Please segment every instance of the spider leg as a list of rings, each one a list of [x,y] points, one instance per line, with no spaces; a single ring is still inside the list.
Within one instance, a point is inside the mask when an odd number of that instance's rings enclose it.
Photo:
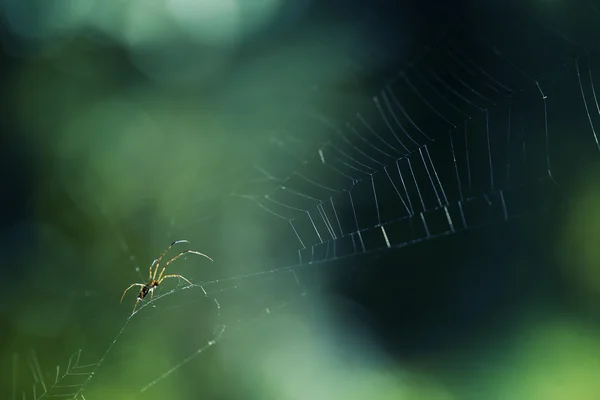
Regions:
[[[154,265],[156,265],[156,268],[154,272],[153,276],[151,276],[151,279],[156,279],[156,273],[162,259],[173,246],[180,243],[190,243],[186,240],[178,240],[171,243],[164,252],[160,255],[158,259],[157,258],[153,264]]]
[[[189,254],[194,254],[202,256],[210,260],[210,262],[214,260],[205,254],[192,250],[185,250],[165,263],[165,264],[162,269],[157,280],[160,282],[163,275],[167,266],[174,261],[180,257],[186,254],[191,253]]]
[[[136,286],[140,286],[143,287],[146,285],[144,284],[139,283],[135,283],[131,285],[124,291],[120,301],[121,303],[124,297],[127,292],[127,291]]]
[[[151,282],[153,275],[152,270],[155,265],[157,265],[158,259],[155,259],[149,268],[149,279]],[[158,266],[157,267],[158,269]]]
[[[141,300],[138,298],[137,298],[132,311],[132,316],[135,313],[136,309],[136,308],[138,304]]]
[[[167,278],[177,277],[182,279],[189,283],[189,284],[193,286],[193,283],[186,278],[181,275],[177,274],[169,274],[171,275],[167,275],[163,276],[161,280],[159,280],[159,284]]]

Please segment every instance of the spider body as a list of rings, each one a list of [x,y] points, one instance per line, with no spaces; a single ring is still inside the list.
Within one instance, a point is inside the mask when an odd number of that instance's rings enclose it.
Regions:
[[[153,292],[154,289],[160,285],[160,283],[156,280],[151,280],[149,283],[142,286],[138,295],[137,298],[139,301],[144,300],[144,299],[148,294]]]
[[[192,250],[185,250],[169,260],[165,263],[160,273],[157,278],[157,274],[161,261],[166,254],[175,244],[184,243],[190,243],[186,240],[173,241],[170,246],[162,253],[158,259],[154,260],[149,269],[149,279],[148,283],[133,283],[125,290],[121,298],[121,303],[128,290],[136,286],[140,286],[140,290],[137,296],[136,302],[133,309],[132,314],[133,315],[139,302],[145,299],[145,298],[149,293],[152,299],[154,289],[160,285],[165,279],[176,277],[184,280],[192,286],[194,284],[180,274],[174,274],[164,275],[167,266],[182,256],[189,253],[199,255],[213,261],[210,257],[202,253]]]

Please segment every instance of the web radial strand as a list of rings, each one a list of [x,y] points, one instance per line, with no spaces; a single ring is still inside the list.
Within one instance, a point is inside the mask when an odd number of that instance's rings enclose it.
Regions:
[[[412,211],[407,205],[405,201],[403,196],[400,193],[397,187],[389,173],[386,167],[384,170],[386,174],[386,175],[402,204],[406,210],[408,214],[412,214]]]
[[[334,157],[335,160],[339,163],[347,168],[353,172],[351,173],[358,173],[360,177],[360,175],[367,175],[370,173],[367,171],[372,169],[370,168],[366,171],[357,167],[356,165],[353,165],[344,160],[340,159],[341,158]],[[352,158],[348,156],[347,156],[342,152],[339,153],[341,154],[348,158]],[[357,178],[353,176],[353,182],[357,180]]]
[[[355,135],[368,145],[382,154],[394,160],[396,157],[387,152],[382,150],[381,147],[377,146],[360,134],[356,128],[349,122],[347,122],[346,125]],[[383,139],[379,135],[375,133],[375,137],[382,143],[390,149],[395,155],[403,153]],[[358,117],[358,113],[357,117],[359,121],[368,126],[362,117]],[[371,160],[376,163],[381,165],[381,162],[375,159]]]
[[[485,111],[486,137],[486,138],[488,154],[490,181],[490,186],[493,191],[495,189],[494,184],[494,175],[491,146],[490,138],[489,125],[489,114],[487,108]]]
[[[414,74],[432,91],[448,105],[453,109],[459,113],[465,118],[470,119],[471,117],[459,108],[455,106],[453,101],[449,100],[448,98],[432,85],[430,81],[424,75],[419,72],[415,70]],[[444,80],[435,80],[439,82]]]
[[[444,204],[448,204],[448,198],[445,191],[441,180],[436,168],[435,167],[433,160],[429,151],[429,148],[426,144],[424,147],[428,159],[435,176],[441,192],[442,196],[444,200]]]
[[[373,101],[377,108],[386,125],[396,140],[408,151],[408,149],[401,140],[390,123],[379,101],[378,97],[373,97]],[[400,128],[404,135],[412,142],[417,146],[419,145],[406,130],[400,121],[397,120],[393,114],[392,114],[396,123]],[[389,102],[385,94],[382,90],[382,98],[383,98],[388,110],[390,110]]]
[[[579,67],[579,62],[576,57],[575,64],[576,70],[581,96],[590,127],[597,147],[600,152],[600,143],[598,139],[594,125],[591,117],[588,105],[584,91]],[[595,91],[594,93],[594,99],[595,97]],[[593,88],[593,82],[592,85]]]
[[[391,159],[395,159],[395,157],[388,153],[384,151],[379,147],[374,144],[361,135],[352,124],[348,122],[346,125],[349,130],[358,138],[372,148]],[[352,145],[355,150],[359,153],[375,163],[383,166],[385,164],[368,155],[362,150],[354,145]],[[351,142],[347,139],[346,139],[347,143]],[[396,151],[393,147],[392,150]]]
[[[461,86],[465,87],[465,88],[473,93],[480,99],[495,106],[496,104],[491,100],[477,91],[477,90],[468,85],[468,84],[457,75],[453,72],[451,72],[450,75],[455,80],[460,83]]]
[[[410,152],[409,150],[396,135],[394,137],[404,150],[404,152],[391,145],[389,142],[383,139],[363,117],[360,113],[357,113],[357,118],[362,124],[373,136],[377,138],[385,144],[397,154],[404,155]]]
[[[462,52],[459,48],[454,47],[449,41],[448,46],[445,50],[456,62],[464,68],[468,70],[468,69],[465,65],[467,64],[472,67],[496,86],[506,91],[507,93],[512,94],[514,91],[502,83],[498,81],[496,77],[489,75],[487,71],[481,67],[469,57],[466,53]],[[464,60],[464,64],[460,60]],[[457,55],[453,54],[456,53]]]
[[[365,169],[366,170],[354,168],[363,173],[368,174],[369,173],[365,171],[372,171],[375,169],[368,165],[349,154],[343,150],[333,145],[331,146],[342,156],[354,163]],[[380,164],[380,162],[370,156],[360,149],[354,145],[351,147],[360,155],[371,161],[376,164]],[[348,123],[348,127],[351,131],[356,132],[352,126]]]
[[[333,199],[333,197],[330,197],[330,201],[335,217],[339,229],[340,235],[340,236],[344,236],[344,233],[339,219],[335,205]]]
[[[599,116],[600,116],[600,107],[596,93],[592,71],[591,62],[588,62],[588,71],[590,84],[596,108],[596,110]]]
[[[420,147],[419,149],[419,154],[424,167],[434,192],[437,199],[437,201],[440,207],[442,206],[442,203],[440,198],[436,187],[435,186],[431,173],[423,155],[422,149]]]
[[[511,139],[512,107],[512,100],[509,104],[507,122],[507,136],[505,156],[506,162],[506,170],[505,187],[510,187],[510,180],[511,158]]]
[[[450,145],[456,177],[457,188],[460,195],[460,201],[464,201],[464,198],[462,184],[460,174],[458,169],[458,165],[457,161],[456,156],[452,131],[449,131]]]
[[[414,91],[424,104],[426,104],[430,110],[434,112],[434,113],[448,124],[454,128],[456,128],[456,125],[450,121],[443,115],[434,107],[432,105],[421,93],[415,86],[406,75],[406,73],[402,71],[401,75],[404,80],[410,88]]]
[[[397,118],[389,101],[387,101],[387,96],[385,96],[386,89],[391,98],[396,106],[415,129],[428,140],[431,141],[435,140],[428,135],[418,126],[407,112],[398,99],[391,88],[388,84],[384,90],[382,90],[382,94],[386,100],[386,103],[395,120],[397,121],[398,125],[400,125],[399,119]]]

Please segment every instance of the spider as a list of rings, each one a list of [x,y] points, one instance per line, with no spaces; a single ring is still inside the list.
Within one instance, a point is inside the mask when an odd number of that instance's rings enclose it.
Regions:
[[[171,243],[167,249],[161,254],[159,258],[154,260],[149,269],[149,282],[145,284],[139,283],[134,283],[125,290],[121,298],[121,303],[128,290],[136,286],[140,286],[141,288],[132,312],[133,315],[139,302],[143,300],[149,293],[152,299],[154,289],[160,285],[165,279],[175,277],[181,278],[191,285],[194,285],[190,281],[181,275],[175,274],[163,275],[168,265],[182,256],[188,253],[199,255],[213,261],[210,257],[205,254],[192,250],[186,250],[180,253],[166,262],[157,278],[156,276],[162,259],[166,254],[174,245],[182,243],[190,243],[186,240],[179,240]]]

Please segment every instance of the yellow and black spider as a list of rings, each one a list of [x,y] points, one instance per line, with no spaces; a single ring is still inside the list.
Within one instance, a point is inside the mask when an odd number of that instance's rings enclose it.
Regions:
[[[191,285],[193,285],[190,281],[181,275],[175,274],[163,275],[168,265],[182,256],[189,253],[199,255],[213,261],[210,257],[205,254],[192,250],[186,250],[180,253],[166,262],[157,278],[156,275],[162,259],[173,246],[180,243],[190,243],[186,240],[179,240],[171,243],[171,245],[162,253],[158,259],[154,260],[149,269],[149,281],[147,284],[135,283],[129,286],[124,292],[121,298],[121,302],[129,289],[136,286],[140,286],[141,288],[132,312],[132,316],[139,302],[143,300],[150,293],[152,299],[153,294],[153,290],[161,284],[165,279],[175,277],[181,278]]]

